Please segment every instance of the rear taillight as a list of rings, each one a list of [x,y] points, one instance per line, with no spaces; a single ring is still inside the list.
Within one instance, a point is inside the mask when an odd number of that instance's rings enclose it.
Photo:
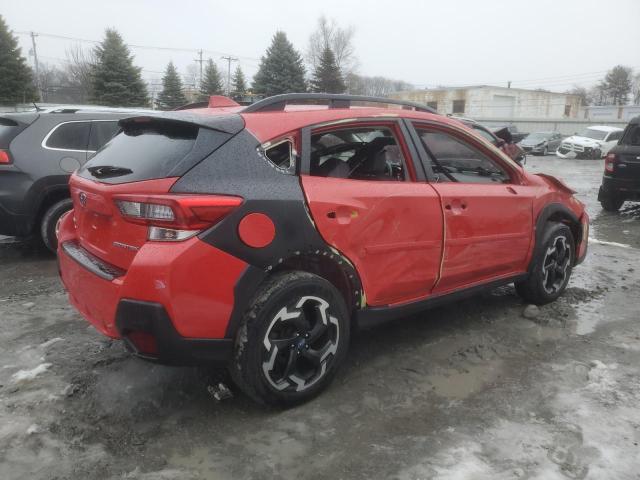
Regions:
[[[123,218],[130,222],[149,226],[148,236],[149,240],[160,241],[181,241],[192,237],[200,231],[213,226],[241,204],[244,200],[239,197],[219,196],[155,195],[151,196],[143,195],[115,195],[114,200]]]
[[[11,158],[8,152],[4,150],[0,150],[0,164],[10,164],[11,162]]]
[[[615,165],[617,161],[617,157],[615,153],[610,153],[606,155],[605,160],[605,171],[610,173],[614,172]]]

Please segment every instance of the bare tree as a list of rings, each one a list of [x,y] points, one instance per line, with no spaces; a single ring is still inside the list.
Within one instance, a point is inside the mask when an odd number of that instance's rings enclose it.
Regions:
[[[348,93],[359,95],[363,95],[383,97],[388,95],[394,92],[406,90],[410,90],[414,87],[409,83],[380,76],[375,76],[371,77],[359,75],[352,73],[346,76],[347,89]]]
[[[588,106],[590,103],[589,93],[585,87],[581,87],[575,84],[572,89],[566,92],[567,94],[574,95],[580,97],[581,106]]]
[[[95,63],[95,55],[93,50],[89,49],[84,49],[80,44],[76,44],[65,51],[67,59],[65,70],[70,81],[76,86],[79,93],[82,97],[83,101],[89,98],[91,89],[93,70]]]
[[[640,105],[640,73],[636,73],[633,78],[632,95],[633,104],[638,105]]]
[[[354,26],[349,26],[345,28],[339,26],[335,19],[328,19],[323,14],[318,20],[318,27],[310,36],[307,50],[305,56],[308,63],[313,71],[318,67],[322,54],[326,47],[329,47],[335,56],[337,65],[344,76],[354,72],[357,66],[357,61],[353,39],[355,32]]]

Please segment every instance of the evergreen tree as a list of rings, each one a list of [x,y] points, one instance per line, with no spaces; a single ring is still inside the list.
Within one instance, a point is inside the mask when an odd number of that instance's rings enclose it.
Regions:
[[[106,29],[104,40],[96,48],[94,52],[96,62],[92,70],[92,80],[90,102],[97,104],[111,106],[122,106],[126,107],[145,106],[149,105],[149,100],[146,86],[141,77],[141,69],[133,65],[133,57],[119,33],[113,29]]]
[[[162,80],[163,88],[157,99],[157,105],[160,110],[170,110],[179,106],[185,105],[187,101],[182,89],[182,82],[177,70],[172,62],[169,62]]]
[[[262,94],[268,96],[285,93],[306,92],[305,70],[301,56],[294,48],[287,38],[284,32],[278,31],[274,36],[271,44],[262,58],[259,69],[254,78],[253,85],[254,93]]]
[[[606,75],[603,82],[605,91],[606,91],[614,105],[624,105],[628,103],[633,84],[632,79],[632,69],[621,65],[617,65],[611,70]]]
[[[245,95],[247,89],[245,76],[240,66],[237,66],[232,79],[232,95],[235,97],[241,97]]]
[[[25,102],[31,102],[38,99],[38,95],[35,88],[32,73],[26,62],[25,58],[21,56],[21,51],[18,45],[17,39],[13,36],[1,15],[0,16],[0,104],[13,104]]]
[[[336,61],[335,56],[327,44],[324,48],[320,56],[318,64],[314,72],[311,82],[311,88],[314,92],[329,93],[345,93],[346,86]]]
[[[209,59],[205,67],[203,78],[200,87],[201,96],[205,99],[212,95],[222,95],[224,88],[220,72],[212,59]]]

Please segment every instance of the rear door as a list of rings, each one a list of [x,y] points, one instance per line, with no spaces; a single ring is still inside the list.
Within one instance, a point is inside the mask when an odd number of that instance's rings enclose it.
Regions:
[[[361,278],[366,296],[367,304],[374,306],[406,302],[428,295],[438,279],[442,248],[443,216],[438,195],[432,186],[425,182],[422,168],[415,169],[412,160],[416,154],[405,140],[402,125],[394,120],[388,121],[342,123],[315,129],[304,129],[302,134],[303,156],[301,168],[301,181],[313,220],[324,240],[354,264]]]
[[[463,131],[442,126],[414,123],[426,170],[432,172],[434,180],[432,184],[442,200],[445,223],[445,234],[444,257],[440,279],[433,292],[440,293],[467,287],[524,271],[533,230],[532,211],[535,188],[520,184],[516,179],[515,168],[498,159],[475,138]]]

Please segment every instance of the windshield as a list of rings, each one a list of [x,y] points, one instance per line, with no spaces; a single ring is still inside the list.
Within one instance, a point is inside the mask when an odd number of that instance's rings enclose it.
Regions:
[[[579,136],[593,139],[598,140],[602,140],[606,137],[607,133],[607,132],[604,131],[587,128],[580,133]]]
[[[546,140],[550,138],[551,134],[546,132],[540,132],[536,133],[532,133],[528,135],[525,139],[527,141],[541,141]]]

